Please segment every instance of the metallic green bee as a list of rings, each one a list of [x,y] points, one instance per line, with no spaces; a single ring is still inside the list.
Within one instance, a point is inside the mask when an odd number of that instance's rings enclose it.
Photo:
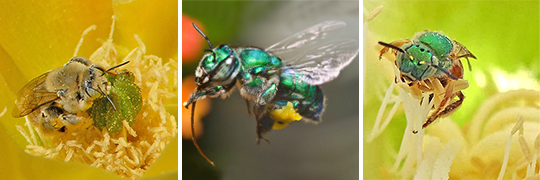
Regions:
[[[424,92],[433,92],[434,81],[439,81],[445,89],[445,94],[444,98],[441,102],[436,111],[432,113],[422,127],[425,128],[437,118],[449,115],[460,107],[465,97],[461,91],[452,92],[451,82],[459,79],[463,79],[463,67],[460,58],[466,58],[470,69],[471,67],[468,58],[476,58],[467,48],[458,42],[449,38],[441,33],[426,30],[418,33],[414,36],[412,41],[408,39],[398,40],[389,43],[379,42],[379,44],[385,46],[380,52],[380,58],[391,48],[396,56],[395,63],[401,74],[400,80],[406,83],[412,88],[417,88]],[[454,102],[456,96],[460,99]],[[434,98],[432,93],[431,98]]]
[[[324,106],[324,97],[319,85],[329,81],[337,77],[341,69],[347,66],[358,54],[358,41],[353,39],[332,39],[327,36],[346,26],[345,22],[337,21],[326,21],[295,34],[266,49],[251,47],[231,47],[223,44],[214,48],[208,38],[193,24],[198,31],[207,41],[210,48],[203,57],[195,73],[197,87],[191,95],[189,100],[183,104],[186,108],[193,103],[192,116],[196,101],[208,97],[214,98],[219,97],[226,98],[233,88],[237,86],[248,107],[248,113],[251,115],[249,101],[256,101],[253,110],[257,123],[257,145],[260,139],[267,141],[262,135],[273,129],[281,129],[293,121],[302,120],[316,123],[320,122]],[[295,51],[300,51],[295,57],[290,59],[280,59],[279,55]],[[309,49],[303,52],[299,49]]]

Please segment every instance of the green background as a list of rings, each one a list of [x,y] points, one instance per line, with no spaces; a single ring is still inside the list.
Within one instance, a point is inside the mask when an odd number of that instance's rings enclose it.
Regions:
[[[466,46],[478,59],[471,60],[472,72],[467,69],[466,61],[463,61],[465,78],[470,82],[470,87],[462,92],[467,96],[462,106],[450,117],[461,126],[467,127],[467,123],[476,112],[480,105],[489,97],[498,92],[492,72],[497,69],[509,74],[514,74],[520,71],[528,71],[532,76],[532,81],[538,83],[540,79],[539,66],[539,1],[364,1],[364,23],[366,20],[367,14],[380,5],[384,6],[382,12],[366,26],[371,41],[365,41],[364,48],[365,57],[364,62],[364,100],[363,149],[364,179],[390,179],[395,178],[388,172],[399,149],[406,123],[402,108],[397,112],[389,126],[382,134],[371,143],[367,143],[365,139],[371,131],[384,92],[393,78],[393,72],[380,73],[387,70],[389,63],[383,63],[376,58],[381,47],[375,45],[377,41],[389,42],[400,39],[412,38],[415,33],[426,29],[439,31]],[[477,72],[485,75],[486,85],[482,87],[476,82],[474,76]]]

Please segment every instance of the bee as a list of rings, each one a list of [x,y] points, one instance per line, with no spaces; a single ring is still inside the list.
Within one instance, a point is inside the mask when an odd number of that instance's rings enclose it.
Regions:
[[[430,96],[430,100],[439,94],[433,94],[438,85],[442,87],[444,94],[442,99],[438,105],[434,106],[436,109],[427,119],[422,128],[426,127],[438,118],[450,115],[460,107],[465,98],[464,94],[460,91],[455,92],[456,81],[463,80],[463,66],[460,59],[465,58],[468,63],[470,72],[472,69],[468,58],[476,58],[467,48],[460,43],[438,32],[426,30],[416,34],[412,40],[408,39],[397,40],[390,43],[378,42],[384,47],[380,52],[379,60],[387,52],[391,49],[396,57],[394,62],[400,72],[399,80],[408,84],[417,96],[421,92],[431,92]],[[459,99],[455,100],[456,96]],[[397,82],[397,76],[395,81]]]
[[[16,118],[23,117],[29,115],[32,123],[46,132],[51,132],[55,131],[66,132],[66,124],[76,124],[83,118],[77,115],[77,114],[90,108],[94,99],[103,96],[107,98],[114,108],[114,104],[107,96],[110,87],[105,76],[103,76],[112,70],[128,63],[128,61],[108,69],[106,69],[99,65],[94,64],[84,57],[74,57],[62,67],[51,70],[35,78],[25,85],[19,92],[19,96],[15,103],[16,107],[13,109],[12,116]]]
[[[338,34],[340,29],[345,27],[347,23],[340,21],[325,21],[295,34],[265,49],[254,47],[233,47],[223,44],[215,48],[205,34],[193,24],[194,28],[205,38],[210,48],[202,58],[195,72],[197,88],[192,92],[188,101],[183,104],[186,108],[192,103],[192,127],[193,125],[193,115],[196,101],[208,97],[212,98],[219,97],[226,98],[236,86],[245,101],[250,115],[252,110],[256,120],[257,145],[261,139],[269,143],[269,141],[262,136],[273,129],[280,129],[286,126],[291,122],[302,120],[314,123],[320,122],[322,113],[324,109],[324,95],[319,85],[332,80],[338,76],[340,71],[348,65],[357,56],[359,49],[358,41],[354,39],[338,39],[330,38],[329,34]],[[293,57],[283,59],[279,56],[293,52],[297,54]],[[193,138],[194,142],[202,156],[212,163],[201,151]],[[250,101],[255,101],[254,105],[250,107]]]

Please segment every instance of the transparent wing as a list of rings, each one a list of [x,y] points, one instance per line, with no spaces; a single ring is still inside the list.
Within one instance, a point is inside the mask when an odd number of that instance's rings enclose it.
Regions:
[[[309,84],[316,85],[322,84],[331,80],[337,77],[342,69],[348,65],[357,56],[359,49],[359,45],[357,40],[349,39],[344,40],[335,40],[321,45],[303,52],[292,58],[283,60],[284,64],[288,64],[283,68],[291,68],[300,79]]]
[[[16,105],[12,113],[12,117],[22,117],[27,115],[31,113],[39,108],[44,105],[52,102],[59,98],[55,92],[51,92],[47,91],[45,85],[44,85],[48,72],[37,77],[32,80],[22,88],[19,92],[19,96],[15,103]]]
[[[456,46],[456,48],[454,48],[454,52],[453,52],[458,58],[467,57],[467,58],[470,57],[476,59],[476,58],[465,46],[458,42],[454,40],[455,41],[453,41]]]
[[[461,58],[466,58],[468,64],[469,70],[470,71],[472,71],[472,68],[469,59],[468,60],[469,56],[471,58],[477,59],[476,58],[465,46],[458,42],[454,40],[455,41],[453,41],[456,47],[453,50],[452,55],[453,53],[455,58],[456,57],[458,61]]]
[[[302,80],[313,85],[318,85],[329,81],[337,77],[341,69],[348,65],[357,56],[359,49],[359,45],[357,40],[351,39],[340,39],[340,36],[343,37],[344,32],[338,31],[346,27],[346,23],[342,21],[325,21],[295,34],[269,47],[266,50],[281,58],[286,66],[283,68],[289,68],[293,69],[295,74]],[[293,57],[288,59],[288,56]]]
[[[267,51],[269,51],[275,54],[281,54],[293,51],[299,48],[309,46],[316,44],[325,39],[326,39],[330,32],[335,31],[342,28],[346,26],[346,23],[341,21],[325,21],[314,26],[306,29],[291,36],[265,49]]]

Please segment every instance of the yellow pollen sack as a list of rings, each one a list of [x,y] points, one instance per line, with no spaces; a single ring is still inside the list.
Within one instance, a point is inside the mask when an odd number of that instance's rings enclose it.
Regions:
[[[298,121],[302,119],[301,115],[296,110],[291,102],[288,102],[286,106],[285,106],[281,109],[275,109],[273,110],[269,113],[269,117],[275,121],[273,125],[273,129],[279,130],[287,126],[290,122],[294,121]]]

